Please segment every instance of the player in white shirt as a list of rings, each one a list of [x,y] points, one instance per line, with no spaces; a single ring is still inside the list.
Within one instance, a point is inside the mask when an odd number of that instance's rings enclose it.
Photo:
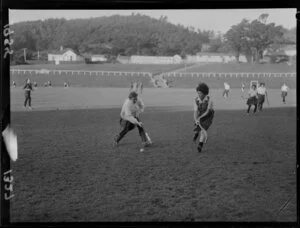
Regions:
[[[115,137],[114,142],[115,147],[120,141],[128,132],[132,130],[137,126],[138,130],[144,146],[147,146],[151,144],[151,140],[147,136],[147,134],[142,123],[139,118],[142,112],[143,114],[144,110],[144,106],[145,108],[143,101],[139,98],[137,93],[133,91],[133,92],[130,93],[128,97],[125,101],[122,107],[121,113],[120,114],[120,118],[121,132]]]
[[[226,82],[224,84],[224,88],[223,97],[228,98],[229,93],[230,89],[230,85]]]
[[[245,86],[246,85],[242,84],[241,91],[244,92]]]
[[[265,87],[265,83],[260,83],[260,85],[257,89],[258,101],[258,111],[262,111],[263,106],[265,99],[266,98],[268,102],[267,92]]]
[[[286,103],[285,98],[287,96],[289,88],[288,87],[285,83],[284,83],[281,88],[281,94],[283,101],[284,105]]]

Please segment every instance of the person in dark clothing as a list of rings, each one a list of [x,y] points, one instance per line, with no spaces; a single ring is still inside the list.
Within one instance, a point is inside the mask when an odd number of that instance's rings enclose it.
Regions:
[[[28,101],[28,105],[29,109],[33,109],[31,107],[31,91],[33,91],[32,83],[31,83],[30,79],[27,79],[23,88],[25,90],[25,94],[23,95],[25,95],[24,108],[26,108],[27,104]]]

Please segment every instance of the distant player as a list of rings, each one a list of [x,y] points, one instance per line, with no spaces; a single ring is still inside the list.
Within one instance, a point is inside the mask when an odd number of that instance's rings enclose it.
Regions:
[[[28,103],[29,109],[33,109],[31,107],[31,91],[33,90],[32,85],[32,84],[29,78],[28,78],[25,83],[24,87],[23,88],[25,91],[25,96],[24,107],[25,109],[27,105],[27,101]]]
[[[137,93],[138,89],[138,84],[139,83],[135,82],[133,84],[133,91]]]
[[[52,85],[51,81],[48,81],[48,87],[52,87]]]
[[[247,101],[248,108],[247,111],[248,116],[252,105],[254,106],[254,109],[253,114],[255,114],[257,110],[257,104],[258,102],[257,95],[258,97],[257,92],[256,86],[254,83],[251,87],[251,88],[248,93],[249,95],[249,97]]]
[[[124,103],[120,114],[120,118],[121,132],[115,137],[114,142],[114,146],[117,146],[121,139],[130,131],[137,127],[143,144],[143,146],[148,146],[152,143],[151,142],[150,138],[147,137],[147,133],[146,133],[142,122],[140,122],[140,114],[144,112],[144,105],[141,99],[138,98],[138,94],[134,91],[129,93],[129,95],[127,99],[126,99]]]
[[[36,89],[38,85],[36,81],[34,82],[34,86]]]
[[[67,82],[64,82],[64,88],[68,88],[69,86]]]
[[[141,82],[139,82],[139,94],[142,94],[143,90],[143,83]]]
[[[260,83],[259,87],[257,88],[258,102],[258,111],[262,111],[263,106],[265,99],[266,98],[268,102],[267,92],[265,87],[265,83]]]
[[[133,82],[130,82],[130,88],[129,92],[132,92],[133,90],[134,85]]]
[[[194,136],[193,140],[195,143],[200,133],[200,138],[199,143],[197,148],[199,153],[200,152],[201,152],[204,144],[207,140],[207,131],[210,126],[211,126],[213,119],[215,111],[214,112],[213,102],[209,95],[208,97],[209,91],[209,87],[204,83],[200,83],[196,89],[197,95],[199,95],[195,98],[194,103],[194,122],[195,120]]]
[[[243,83],[241,89],[242,93],[244,93],[245,85]]]
[[[289,88],[288,87],[285,83],[284,83],[281,88],[281,92],[282,100],[285,105],[286,101],[285,99],[288,93]]]
[[[15,89],[16,86],[16,82],[14,80],[13,82],[13,86]]]
[[[224,89],[223,96],[224,98],[228,98],[230,89],[230,85],[226,82],[224,84]]]

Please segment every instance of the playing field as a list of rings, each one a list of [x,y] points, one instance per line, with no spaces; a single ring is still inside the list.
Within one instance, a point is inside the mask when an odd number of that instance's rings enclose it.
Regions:
[[[24,95],[21,88],[11,88],[11,118],[12,126],[18,136],[19,148],[19,160],[12,164],[14,180],[14,197],[11,202],[11,222],[110,221],[296,221],[296,90],[291,90],[287,98],[287,104],[283,105],[280,99],[280,90],[269,90],[270,105],[256,115],[245,116],[245,101],[240,90],[232,90],[228,100],[223,99],[221,90],[211,90],[211,96],[215,102],[216,112],[214,122],[208,132],[209,138],[203,153],[199,154],[192,142],[193,132],[193,122],[192,103],[196,94],[193,89],[145,89],[143,99],[147,107],[142,119],[154,143],[153,147],[146,149],[144,153],[139,152],[140,142],[136,128],[124,138],[117,149],[112,148],[112,139],[119,130],[118,124],[120,107],[129,89],[73,88],[39,88],[32,94],[34,111],[23,111],[22,106]]]

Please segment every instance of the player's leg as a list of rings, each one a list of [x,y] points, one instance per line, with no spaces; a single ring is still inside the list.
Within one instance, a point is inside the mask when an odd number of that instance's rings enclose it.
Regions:
[[[257,105],[258,107],[257,102],[253,104],[254,106],[253,114],[254,113],[255,114],[257,110]]]
[[[116,135],[115,140],[114,138],[114,143],[118,144],[123,137],[130,131],[133,129],[134,129],[135,125],[128,121],[121,119],[120,121],[121,129],[120,133]]]
[[[146,143],[147,141],[146,131],[145,131],[144,127],[137,126],[139,133],[140,136],[143,143]]]
[[[249,114],[251,108],[251,104],[248,104],[247,114]]]
[[[201,130],[200,126],[199,126],[195,124],[195,128],[193,129],[194,133],[193,141],[196,142],[196,141],[199,136]]]
[[[209,114],[200,120],[200,124],[199,126],[201,129],[200,134],[200,138],[198,146],[198,152],[201,152],[204,144],[207,142],[208,138],[207,130],[208,130],[211,125],[213,121],[214,116],[214,112],[213,110],[209,112]]]
[[[28,100],[28,94],[26,92],[25,96],[24,107],[26,107]]]
[[[28,97],[28,104],[31,109],[31,94],[29,94]]]
[[[204,144],[205,134],[202,132],[205,132],[201,130],[200,132],[200,136],[199,143],[197,148],[199,153],[201,152]]]

